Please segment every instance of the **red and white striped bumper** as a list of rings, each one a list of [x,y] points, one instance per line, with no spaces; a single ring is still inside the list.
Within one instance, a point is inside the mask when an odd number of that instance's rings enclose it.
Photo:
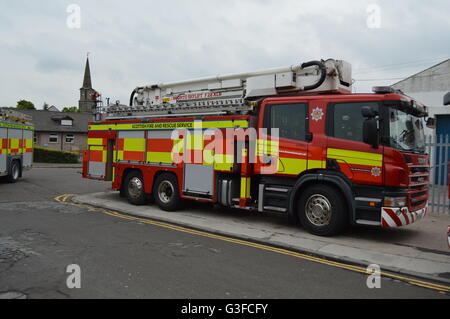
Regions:
[[[425,217],[427,211],[428,205],[425,206],[425,207],[419,210],[410,213],[407,207],[400,208],[386,207],[382,207],[382,211],[381,222],[382,227],[398,227],[407,225],[415,222]]]
[[[447,237],[448,235],[448,245],[450,249],[450,226],[448,226]]]

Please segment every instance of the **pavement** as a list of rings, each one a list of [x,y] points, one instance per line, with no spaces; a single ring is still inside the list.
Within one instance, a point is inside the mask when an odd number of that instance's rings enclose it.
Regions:
[[[294,225],[289,224],[286,217],[278,214],[256,213],[236,209],[218,208],[205,203],[185,202],[186,208],[176,212],[168,212],[160,210],[156,205],[136,206],[130,204],[116,192],[111,191],[74,196],[73,201],[77,203],[86,204],[122,212],[126,214],[137,216],[184,226],[209,232],[276,246],[324,257],[339,261],[347,262],[365,266],[376,264],[380,266],[382,271],[389,271],[446,283],[450,283],[450,250],[447,243],[447,228],[450,224],[450,214],[428,214],[425,219],[405,227],[388,229],[366,226],[356,226],[349,229],[345,234],[333,237],[317,237]]]

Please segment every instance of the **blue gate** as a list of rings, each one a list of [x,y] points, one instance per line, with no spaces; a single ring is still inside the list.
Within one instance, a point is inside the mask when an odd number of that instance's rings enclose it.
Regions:
[[[434,178],[435,184],[442,185],[448,185],[447,174],[447,168],[449,153],[449,145],[448,147],[450,132],[450,115],[438,115],[436,123],[436,140],[437,144],[443,145],[440,147],[436,147],[436,150],[434,154],[434,163],[436,167],[434,174]]]

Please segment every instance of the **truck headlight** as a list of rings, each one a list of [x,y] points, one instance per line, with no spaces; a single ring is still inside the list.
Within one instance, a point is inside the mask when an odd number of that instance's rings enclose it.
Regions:
[[[384,200],[383,206],[386,207],[405,207],[406,205],[407,198],[405,197],[385,197]]]

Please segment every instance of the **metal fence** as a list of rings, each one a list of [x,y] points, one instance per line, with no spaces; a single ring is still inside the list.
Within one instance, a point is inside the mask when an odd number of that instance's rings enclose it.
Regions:
[[[430,181],[429,204],[429,209],[435,214],[444,214],[449,213],[448,184],[448,171],[449,153],[450,144],[448,135],[435,135],[426,137],[426,151],[430,156]]]

